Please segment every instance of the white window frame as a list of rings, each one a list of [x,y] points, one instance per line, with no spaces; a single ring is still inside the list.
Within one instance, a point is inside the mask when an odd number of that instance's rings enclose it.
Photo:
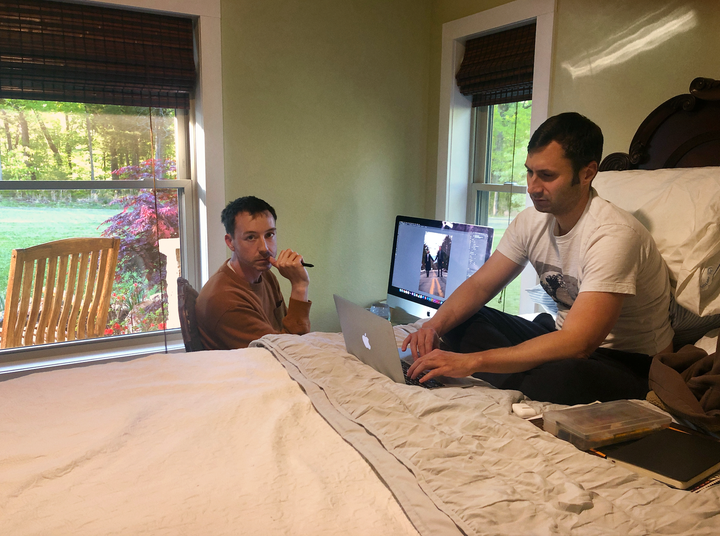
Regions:
[[[469,186],[472,181],[471,158],[472,124],[472,99],[461,94],[454,79],[462,61],[466,41],[484,34],[506,30],[534,19],[536,23],[536,35],[532,102],[531,131],[535,130],[548,116],[552,61],[553,30],[556,0],[517,0],[510,3],[444,24],[442,32],[440,107],[438,146],[438,161],[435,217],[439,220],[466,222],[468,217],[468,202]],[[537,283],[537,277],[532,267],[527,267],[521,275],[521,289],[531,288]],[[535,312],[535,306],[524,291],[520,294],[520,314]]]
[[[221,46],[221,0],[114,0],[82,0],[77,3],[122,7],[192,17],[196,22],[198,78],[195,97],[191,103],[189,127],[191,184],[187,187],[193,214],[188,214],[185,223],[185,237],[191,250],[185,249],[183,263],[190,281],[199,289],[226,257],[223,228],[220,222],[220,214],[225,205],[222,99]],[[30,347],[16,348],[0,357],[0,376],[53,366],[68,365],[91,361],[134,357],[165,351],[166,343],[169,351],[178,351],[184,348],[179,329],[166,332],[155,332]],[[171,302],[170,307],[178,306]]]

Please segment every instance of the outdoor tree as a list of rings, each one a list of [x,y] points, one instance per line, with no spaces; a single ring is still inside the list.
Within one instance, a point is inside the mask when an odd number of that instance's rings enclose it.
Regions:
[[[102,223],[106,226],[102,232],[103,236],[121,238],[121,243],[118,258],[115,289],[111,301],[111,312],[106,333],[115,334],[164,328],[167,303],[167,293],[163,286],[166,275],[167,258],[159,251],[159,240],[179,237],[177,190],[148,188],[140,190],[114,200],[111,204],[121,205],[123,210]],[[121,180],[147,180],[150,187],[155,176],[175,177],[175,161],[168,159],[160,161],[148,159],[136,165],[126,166],[112,172]]]
[[[526,171],[524,166],[530,133],[530,124],[532,107],[530,101],[496,105],[493,109],[492,141],[491,156],[491,182],[497,184],[511,184],[526,185]],[[494,212],[508,212],[513,213],[524,208],[524,196],[498,192],[494,196]]]
[[[149,158],[160,160],[174,154],[174,110],[137,107],[10,99],[0,99],[0,157],[2,161],[2,180],[104,180],[121,178],[115,172],[124,167],[139,166],[142,160]],[[84,197],[92,196],[87,190]]]
[[[125,273],[144,277],[151,286],[158,285],[164,277],[165,260],[158,250],[158,239],[178,237],[178,214],[177,191],[168,189],[143,189],[138,192],[114,200],[110,203],[122,205],[122,211],[102,223],[107,226],[102,232],[103,236],[121,238],[121,243],[118,260],[117,276],[119,280]],[[175,162],[171,160],[157,161],[149,159],[137,165],[123,167],[113,172],[122,180],[142,180],[151,179],[153,174],[162,176],[175,175]]]

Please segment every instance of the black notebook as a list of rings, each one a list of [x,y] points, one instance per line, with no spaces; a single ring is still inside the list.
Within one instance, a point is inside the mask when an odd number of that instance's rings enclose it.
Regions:
[[[720,469],[720,442],[708,437],[687,433],[671,428],[666,428],[635,441],[598,448],[596,451],[619,464],[642,475],[647,476],[679,489],[687,489],[716,472]]]

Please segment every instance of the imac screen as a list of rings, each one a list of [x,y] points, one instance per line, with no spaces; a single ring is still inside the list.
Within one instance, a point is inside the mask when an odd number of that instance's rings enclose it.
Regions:
[[[488,227],[400,216],[396,219],[388,292],[388,303],[392,306],[398,306],[417,316],[430,316],[456,288],[479,269],[489,257],[493,240],[493,229]]]

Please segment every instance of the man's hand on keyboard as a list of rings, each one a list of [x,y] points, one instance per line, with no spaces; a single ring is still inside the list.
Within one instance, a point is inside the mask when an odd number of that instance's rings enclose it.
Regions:
[[[408,348],[410,348],[414,361],[439,347],[439,337],[435,329],[428,327],[423,327],[415,332],[408,335],[402,345],[402,351],[404,351]]]
[[[417,358],[408,371],[408,376],[412,378],[418,377],[424,371],[428,372],[420,379],[421,383],[438,376],[443,376],[459,378],[468,376],[479,370],[477,361],[479,357],[478,354],[460,354],[436,349],[425,355]]]

